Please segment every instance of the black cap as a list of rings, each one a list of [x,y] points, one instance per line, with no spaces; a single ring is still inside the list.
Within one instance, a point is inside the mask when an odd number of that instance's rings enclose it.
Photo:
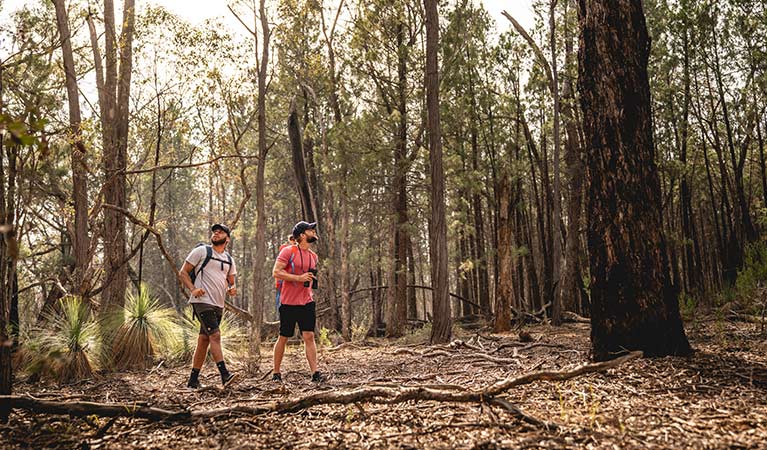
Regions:
[[[211,232],[215,232],[217,230],[221,230],[225,232],[230,238],[231,236],[230,228],[223,224],[218,223],[211,226]]]
[[[304,221],[299,221],[294,227],[292,231],[292,235],[297,238],[303,233],[307,230],[316,228],[317,224],[316,222],[309,223]]]

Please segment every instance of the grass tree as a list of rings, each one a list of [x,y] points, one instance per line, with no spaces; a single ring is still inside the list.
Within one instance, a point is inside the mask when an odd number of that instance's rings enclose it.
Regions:
[[[109,323],[107,328],[114,331],[112,343],[112,361],[115,368],[121,369],[142,368],[151,363],[156,355],[170,349],[177,336],[178,325],[174,319],[176,314],[174,309],[165,307],[160,303],[158,298],[152,297],[146,285],[142,284],[137,295],[128,294],[125,306],[107,319]]]
[[[36,377],[43,376],[56,379],[63,383],[92,377],[99,349],[99,337],[98,328],[88,305],[82,301],[80,297],[69,296],[59,299],[59,312],[49,314],[46,323],[46,327],[37,331],[24,347],[23,365],[28,373]]]

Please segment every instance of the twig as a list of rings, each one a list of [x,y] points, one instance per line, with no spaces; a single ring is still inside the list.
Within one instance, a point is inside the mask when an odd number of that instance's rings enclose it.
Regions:
[[[99,438],[103,437],[106,433],[116,421],[118,417],[112,417],[108,422],[99,428],[96,432],[93,437],[95,438]]]
[[[159,364],[151,370],[150,371],[148,374],[148,375],[152,375],[152,373],[153,373],[161,367],[165,361],[166,360],[161,360]]]

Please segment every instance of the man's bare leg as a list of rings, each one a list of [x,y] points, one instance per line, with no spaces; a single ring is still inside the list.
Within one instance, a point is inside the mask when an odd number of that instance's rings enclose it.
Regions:
[[[302,332],[302,335],[305,346],[306,359],[307,359],[310,369],[311,373],[314,374],[317,370],[317,351],[315,342],[314,337],[314,332]]]
[[[279,335],[274,347],[273,358],[273,374],[279,374],[282,360],[284,355],[287,342],[289,338]]]

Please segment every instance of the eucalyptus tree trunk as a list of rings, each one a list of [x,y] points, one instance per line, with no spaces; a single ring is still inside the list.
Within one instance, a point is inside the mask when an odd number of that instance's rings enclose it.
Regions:
[[[344,340],[348,342],[352,340],[352,317],[350,289],[349,256],[349,217],[348,194],[345,181],[347,168],[344,162],[342,169],[343,175],[343,183],[340,201],[341,218],[340,231],[341,236],[340,249],[340,254],[341,264],[340,271],[341,283],[340,287],[341,297],[341,329]]]
[[[410,319],[417,319],[418,316],[417,311],[417,298],[415,284],[416,286],[416,270],[413,245],[413,241],[408,233],[407,240],[407,282],[408,286],[407,291],[407,317]]]
[[[90,242],[88,230],[88,212],[87,171],[84,160],[86,151],[82,138],[79,96],[67,11],[63,0],[54,0],[57,24],[61,43],[69,112],[70,138],[74,216],[74,223],[68,226],[73,244],[74,267],[73,274],[73,292],[81,296],[90,288],[90,281],[87,272],[89,264],[89,250]]]
[[[499,207],[498,205],[499,223],[498,227],[499,279],[496,290],[495,318],[492,331],[499,332],[511,330],[511,309],[514,299],[513,273],[515,269],[513,250],[515,246],[513,228],[514,212],[517,205],[517,193],[513,192],[513,185],[509,175],[505,174],[500,177],[498,189]]]
[[[125,211],[127,205],[126,188],[127,141],[129,126],[129,109],[133,48],[133,40],[135,17],[135,0],[125,0],[123,6],[122,28],[119,38],[116,33],[116,24],[113,0],[104,0],[105,67],[103,66],[96,31],[91,17],[88,18],[94,59],[102,129],[104,182],[104,202]],[[104,229],[103,233],[105,260],[105,279],[101,306],[102,314],[108,314],[110,310],[121,307],[124,303],[128,275],[126,255],[126,220],[124,214],[118,210],[110,208],[104,208]]]
[[[682,224],[684,281],[687,292],[695,296],[705,291],[702,275],[699,244],[695,226],[692,203],[692,189],[687,169],[682,171],[680,185],[680,212]],[[689,33],[686,26],[682,29],[683,59],[683,99],[679,158],[682,165],[686,168],[687,162],[688,139],[689,133],[689,116],[691,100],[690,61],[690,52]]]
[[[350,249],[349,234],[350,223],[349,196],[347,183],[349,172],[348,156],[346,152],[345,143],[341,142],[338,147],[341,161],[341,189],[339,201],[340,223],[338,249],[340,261],[340,294],[341,298],[340,311],[340,327],[343,338],[347,341],[352,341],[352,315],[350,289],[349,256]],[[339,99],[339,86],[336,65],[336,55],[333,43],[336,26],[344,5],[344,0],[341,0],[336,11],[335,18],[329,30],[326,24],[323,7],[320,11],[322,26],[322,31],[328,53],[328,58],[330,77],[330,103],[333,114],[334,124],[339,125],[343,120]],[[332,214],[328,214],[328,224],[332,221]],[[334,309],[339,309],[339,305],[332,305]],[[335,294],[331,293],[334,302]],[[333,248],[337,247],[333,243]]]
[[[764,138],[763,138],[761,126],[761,119],[757,118],[756,128],[757,134],[759,153],[759,163],[761,184],[762,188],[763,200],[763,207],[767,209],[767,171],[765,163]]]
[[[386,332],[388,337],[397,337],[403,334],[407,316],[407,260],[408,228],[407,175],[409,164],[407,156],[407,71],[408,47],[405,43],[406,26],[401,21],[397,26],[397,44],[398,52],[397,109],[399,114],[395,137],[394,166],[392,193],[394,229],[394,244],[392,249],[393,267],[390,276],[390,287],[387,293],[387,305]]]
[[[749,203],[746,197],[744,185],[744,167],[747,156],[749,137],[742,143],[737,150],[727,102],[725,97],[724,84],[718,49],[716,24],[713,28],[714,68],[713,67],[719,100],[722,110],[730,158],[732,166],[735,195],[733,202],[737,207],[738,216],[733,219],[740,246],[741,256],[738,261],[738,269],[742,263],[743,244],[753,242],[756,238],[756,231],[751,219]]]
[[[480,306],[480,312],[485,319],[489,320],[491,316],[490,291],[483,210],[479,189],[474,189],[471,197],[474,223],[474,244],[476,255],[476,262],[474,270],[474,278],[477,284],[476,297]],[[479,120],[478,116],[476,94],[474,87],[474,78],[472,74],[472,67],[469,71],[468,87],[471,103],[469,119],[470,127],[470,139],[472,151],[472,170],[476,173],[480,173],[479,160],[478,124]]]
[[[582,231],[582,212],[584,171],[579,130],[575,112],[573,108],[575,104],[575,94],[571,77],[566,77],[563,84],[561,111],[565,124],[565,159],[567,174],[568,192],[567,209],[566,213],[568,220],[565,239],[565,252],[562,270],[560,296],[561,307],[565,311],[570,311],[582,314],[583,282],[581,276],[581,258],[583,254],[581,241]],[[572,43],[569,28],[565,27],[565,67],[568,67],[572,57]],[[567,7],[569,0],[565,2],[565,17],[567,14]]]
[[[716,116],[717,107],[714,100],[716,96],[710,81],[709,67],[712,63],[708,60],[704,67],[704,71],[708,92],[707,96],[711,117],[706,121],[711,135],[711,143],[717,157],[716,162],[719,169],[720,197],[719,201],[721,210],[720,219],[720,241],[723,281],[728,286],[733,286],[737,277],[737,270],[741,263],[743,255],[741,243],[736,232],[736,215],[735,210],[731,205],[730,197],[735,198],[735,188],[724,160],[724,147],[719,134],[718,120]]]
[[[560,276],[562,260],[561,210],[560,175],[559,153],[560,149],[560,99],[558,82],[556,33],[555,24],[555,11],[557,0],[551,0],[549,13],[550,33],[550,43],[552,67],[552,93],[554,106],[553,131],[554,135],[553,150],[553,185],[552,226],[551,224],[553,242],[552,257],[552,324],[557,325],[561,324],[562,302],[560,294],[561,289]]]
[[[633,0],[619,3],[609,0],[579,0],[579,20],[581,32],[578,80],[587,146],[587,211],[592,301],[592,358],[606,361],[627,350],[642,350],[647,355],[682,355],[691,352],[680,318],[677,292],[670,282],[665,240],[662,233],[661,194],[653,140],[650,95],[647,68],[650,46],[641,0]]]
[[[439,101],[439,69],[438,65],[439,23],[437,0],[425,0],[426,24],[426,88],[428,117],[427,126],[429,141],[431,188],[431,218],[429,230],[430,252],[431,259],[432,299],[434,316],[431,337],[432,344],[449,342],[451,335],[451,317],[449,295],[447,232],[445,204],[445,183],[442,159]]]
[[[16,218],[16,194],[18,147],[14,145],[6,148],[5,130],[0,132],[0,344],[0,395],[12,395],[13,375],[13,365],[12,358],[18,336],[18,287],[17,262],[19,249],[17,239]],[[0,402],[0,423],[7,423],[10,412],[10,402]],[[0,62],[0,114],[4,114],[3,83],[3,67]]]
[[[250,312],[252,316],[250,335],[250,354],[255,357],[260,356],[261,328],[263,322],[264,288],[263,280],[266,249],[265,231],[266,227],[265,194],[265,167],[268,150],[266,138],[267,129],[266,120],[266,99],[268,83],[269,44],[271,35],[270,27],[266,13],[265,0],[260,0],[259,7],[259,13],[261,28],[262,46],[258,70],[257,124],[258,128],[258,156],[256,182],[256,216],[255,253],[252,263],[252,293],[250,301]],[[253,39],[257,39],[256,34]]]

